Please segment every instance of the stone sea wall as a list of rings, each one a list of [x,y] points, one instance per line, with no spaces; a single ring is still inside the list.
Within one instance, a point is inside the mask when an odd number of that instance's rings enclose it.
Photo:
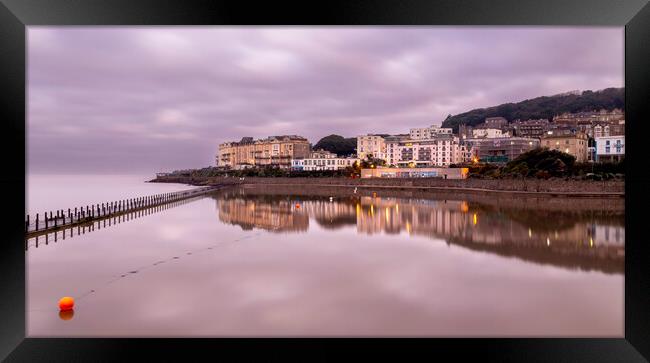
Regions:
[[[480,179],[448,180],[433,178],[409,179],[381,179],[377,178],[365,179],[353,179],[341,177],[297,178],[275,177],[247,177],[242,179],[235,177],[202,177],[196,178],[167,176],[169,177],[159,177],[151,181],[162,182],[181,183],[195,185],[228,184],[294,185],[335,186],[366,186],[389,187],[411,189],[420,187],[429,188],[442,188],[452,190],[460,187],[470,193],[474,188],[476,192],[485,192],[485,190],[521,192],[564,193],[570,193],[583,194],[587,193],[600,194],[624,194],[625,182],[620,180],[608,181],[601,181],[550,179],[546,180],[540,179],[515,180],[511,179]]]

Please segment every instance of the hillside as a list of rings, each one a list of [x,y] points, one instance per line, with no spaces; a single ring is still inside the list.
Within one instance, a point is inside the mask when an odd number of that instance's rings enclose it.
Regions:
[[[624,88],[609,88],[599,91],[585,91],[580,94],[565,94],[539,97],[516,103],[507,103],[492,107],[472,110],[461,114],[449,116],[442,122],[442,127],[451,127],[457,133],[459,125],[464,123],[474,126],[484,122],[485,118],[501,116],[510,121],[517,119],[523,120],[545,118],[550,120],[555,115],[567,112],[580,112],[604,109],[611,110],[615,108],[624,109]]]
[[[339,135],[329,135],[319,140],[313,147],[314,150],[321,149],[329,151],[336,154],[340,156],[346,156],[352,154],[356,152],[357,141],[355,137],[349,138],[345,138]]]

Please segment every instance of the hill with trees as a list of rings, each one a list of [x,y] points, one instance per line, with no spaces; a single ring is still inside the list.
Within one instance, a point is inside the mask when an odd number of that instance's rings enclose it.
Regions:
[[[484,122],[486,117],[504,117],[510,122],[517,119],[523,120],[544,118],[551,120],[553,116],[567,112],[573,113],[590,111],[603,109],[612,110],[616,108],[624,109],[624,88],[609,88],[598,91],[584,91],[579,94],[564,94],[539,97],[516,103],[509,103],[487,108],[476,109],[457,115],[450,115],[442,122],[442,127],[451,127],[454,132],[458,132],[459,125],[464,124],[474,126]]]
[[[313,150],[323,149],[331,152],[336,154],[340,156],[345,156],[356,153],[357,141],[356,137],[349,138],[345,138],[339,135],[333,134],[322,138],[313,146]]]

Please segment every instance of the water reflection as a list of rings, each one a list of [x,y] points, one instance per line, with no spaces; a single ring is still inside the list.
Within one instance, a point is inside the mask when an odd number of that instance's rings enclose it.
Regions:
[[[73,238],[76,232],[77,236],[115,226],[127,222],[183,205],[187,204],[202,198],[204,196],[199,196],[176,201],[145,208],[130,212],[94,220],[87,223],[70,226],[63,226],[58,230],[51,232],[44,231],[41,233],[38,232],[32,233],[33,237],[25,238],[25,250],[32,248],[37,248],[43,245],[48,245],[52,242],[56,243],[60,240],[64,241],[66,238]]]
[[[311,218],[324,229],[356,228],[357,233],[369,235],[380,234],[404,234],[445,240],[447,244],[538,263],[573,269],[590,270],[621,274],[624,270],[624,249],[625,233],[623,212],[617,213],[596,210],[566,211],[519,208],[508,208],[482,203],[464,201],[362,196],[339,197],[332,201],[327,197],[258,194],[254,191],[236,190],[214,194],[219,221],[240,226],[245,230],[257,228],[269,231],[293,233],[308,231]]]

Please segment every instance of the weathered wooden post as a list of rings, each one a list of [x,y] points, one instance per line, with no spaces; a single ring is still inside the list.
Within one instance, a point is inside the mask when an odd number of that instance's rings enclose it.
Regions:
[[[39,227],[39,215],[37,212],[35,222],[35,230],[38,231]]]
[[[68,217],[70,220],[71,221],[72,221],[71,208],[68,208]]]
[[[28,213],[26,221],[25,232],[28,232],[29,224],[29,222],[30,218]]]
[[[48,226],[48,223],[47,212],[45,212],[45,227],[47,230]]]

